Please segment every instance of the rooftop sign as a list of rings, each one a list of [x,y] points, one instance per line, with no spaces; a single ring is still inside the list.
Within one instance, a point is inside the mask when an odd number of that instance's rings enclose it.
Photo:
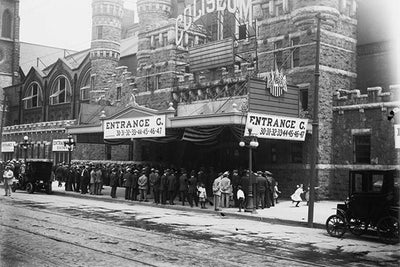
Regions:
[[[165,116],[153,116],[143,117],[127,118],[111,120],[105,120],[103,123],[104,135],[104,139],[114,139],[137,138],[164,137],[165,135],[165,121],[166,117]]]
[[[195,22],[205,15],[217,11],[224,11],[226,10],[231,13],[238,14],[238,19],[247,22],[252,22],[252,0],[194,0],[193,4],[187,5],[182,14],[177,17],[176,22],[176,45],[181,45],[184,35],[184,33],[188,31],[194,22]],[[183,30],[178,26],[183,24]]]

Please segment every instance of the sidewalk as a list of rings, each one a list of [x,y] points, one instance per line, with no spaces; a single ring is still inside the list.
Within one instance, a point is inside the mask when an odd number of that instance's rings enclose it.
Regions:
[[[221,212],[227,216],[233,216],[244,219],[262,221],[279,224],[287,224],[301,226],[308,226],[308,207],[305,202],[301,203],[298,208],[289,200],[282,200],[274,207],[262,209],[257,209],[255,214],[248,212],[238,212],[238,208],[222,208]],[[103,186],[102,195],[81,194],[76,192],[65,191],[64,183],[62,187],[58,187],[58,182],[53,182],[53,193],[59,195],[67,195],[72,197],[85,198],[124,203],[132,203],[151,206],[161,208],[198,212],[215,213],[214,207],[207,204],[207,209],[202,209],[199,207],[195,207],[191,208],[187,202],[183,207],[177,198],[174,205],[162,205],[153,203],[152,198],[148,202],[130,201],[124,199],[125,188],[119,186],[116,193],[117,198],[111,198],[110,195],[111,188],[108,186]],[[319,201],[314,203],[314,210],[313,227],[318,228],[325,229],[325,223],[328,217],[336,213],[336,205],[341,201]]]

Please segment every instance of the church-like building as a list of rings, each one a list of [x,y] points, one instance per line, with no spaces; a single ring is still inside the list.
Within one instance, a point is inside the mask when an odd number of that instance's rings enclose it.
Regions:
[[[124,9],[122,0],[92,0],[92,38],[90,50],[65,53],[46,67],[32,66],[25,71],[19,65],[19,47],[25,45],[18,41],[18,1],[1,0],[2,29],[0,53],[1,86],[4,92],[3,102],[7,103],[2,114],[2,159],[23,158],[22,142],[25,135],[31,144],[27,152],[30,158],[51,158],[54,162],[69,161],[68,149],[62,145],[70,134],[76,142],[72,155],[73,160],[130,161],[195,169],[212,167],[216,171],[248,168],[248,149],[238,145],[248,132],[248,114],[259,114],[264,121],[276,119],[277,123],[263,124],[263,136],[258,135],[259,146],[253,150],[252,170],[270,170],[278,180],[283,192],[288,193],[300,183],[308,184],[310,175],[310,157],[312,148],[312,130],[315,84],[317,76],[319,93],[317,186],[320,198],[344,198],[348,170],[356,168],[399,168],[399,150],[394,148],[395,125],[398,118],[387,120],[389,113],[399,106],[399,77],[391,71],[390,64],[376,64],[381,58],[392,61],[393,45],[390,39],[358,43],[360,29],[368,26],[359,24],[368,13],[361,3],[355,0],[313,1],[282,0],[202,1],[176,0],[137,0],[138,23],[133,18],[134,12]],[[140,132],[127,126],[136,123],[153,125]],[[305,122],[302,132],[289,129],[295,124]],[[319,73],[315,73],[317,45],[319,48]]]

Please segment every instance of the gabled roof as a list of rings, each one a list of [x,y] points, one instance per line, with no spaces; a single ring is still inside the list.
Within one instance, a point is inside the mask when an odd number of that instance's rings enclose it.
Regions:
[[[67,49],[53,47],[42,45],[23,42],[20,42],[20,66],[25,75],[27,74],[32,67],[40,71],[46,68],[55,62],[60,58],[64,58],[64,56],[69,55],[76,53],[76,51]]]
[[[128,56],[134,54],[136,54],[138,50],[138,38],[137,36],[134,36],[121,40],[121,57]]]

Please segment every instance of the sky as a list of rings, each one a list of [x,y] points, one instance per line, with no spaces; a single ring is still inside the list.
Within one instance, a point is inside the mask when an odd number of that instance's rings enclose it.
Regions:
[[[70,49],[75,50],[82,50],[90,48],[91,32],[91,14],[92,16],[91,6],[92,0],[20,0],[20,41],[25,42],[44,45],[53,47]],[[134,0],[124,0],[124,8],[135,9]]]
[[[82,50],[90,47],[91,31],[91,6],[92,0],[20,0],[20,13],[21,23],[20,40],[24,42],[39,44],[75,50]],[[368,12],[373,12],[373,14],[360,24],[366,26],[357,30],[363,31],[366,38],[373,36],[381,38],[387,36],[393,36],[394,29],[399,34],[400,19],[398,15],[400,11],[400,0],[359,0],[368,3]],[[136,9],[135,4],[136,0],[124,0],[124,7],[131,9]],[[372,40],[361,40],[360,38],[359,43],[369,42]]]

